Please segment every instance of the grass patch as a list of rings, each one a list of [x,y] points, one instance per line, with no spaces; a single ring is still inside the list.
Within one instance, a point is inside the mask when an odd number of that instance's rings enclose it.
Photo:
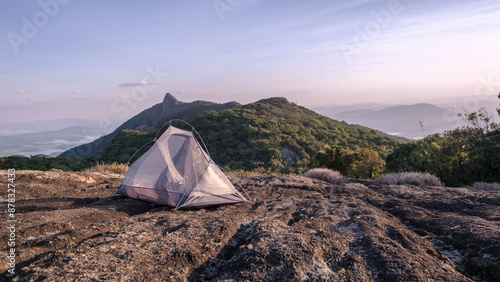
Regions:
[[[114,163],[110,164],[104,163],[97,163],[91,167],[84,170],[84,172],[97,172],[107,174],[121,174],[125,175],[127,173],[128,169],[129,168],[127,164],[114,162]]]
[[[376,179],[377,184],[378,183],[392,185],[401,185],[408,184],[406,185],[427,186],[437,186],[442,187],[444,186],[438,177],[434,175],[428,173],[410,172],[400,172],[398,173],[391,173],[383,175]]]
[[[500,191],[500,183],[493,183],[479,182],[475,182],[470,188],[471,190],[482,191]]]

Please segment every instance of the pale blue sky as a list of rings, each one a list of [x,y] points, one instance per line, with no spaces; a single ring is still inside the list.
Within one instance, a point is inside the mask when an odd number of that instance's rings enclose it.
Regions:
[[[71,117],[86,118],[114,117],[124,119],[160,101],[168,91],[182,101],[205,100],[224,102],[233,100],[246,103],[273,96],[283,96],[307,107],[372,102],[388,102],[473,95],[482,78],[489,77],[495,83],[500,81],[500,1],[422,1],[400,0],[369,1],[228,0],[206,1],[148,1],[46,0],[37,1],[8,0],[0,2],[0,123],[5,122]]]

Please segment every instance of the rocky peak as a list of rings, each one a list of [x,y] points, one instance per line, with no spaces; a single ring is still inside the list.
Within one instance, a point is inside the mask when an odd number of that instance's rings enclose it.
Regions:
[[[163,100],[162,105],[164,109],[171,107],[173,105],[177,105],[181,103],[171,94],[167,92]]]

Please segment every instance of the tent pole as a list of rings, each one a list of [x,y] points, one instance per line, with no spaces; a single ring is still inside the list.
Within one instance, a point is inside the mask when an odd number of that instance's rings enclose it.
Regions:
[[[163,128],[167,125],[172,125],[172,122],[177,121],[182,122],[186,124],[190,127],[191,127],[192,131],[194,131],[201,141],[206,152],[211,159],[210,154],[206,145],[204,141],[201,136],[192,125],[185,121],[181,119],[172,119],[168,121],[160,128],[155,138],[158,138],[158,136]]]
[[[130,162],[132,159],[139,151],[152,142],[155,142],[157,139],[156,138],[148,142],[138,149],[136,151],[129,159],[127,162],[127,166],[131,165],[130,164]]]
[[[236,181],[236,182],[241,189],[247,196],[251,201],[252,199],[252,203],[255,204],[255,200],[251,197],[250,196],[238,181]],[[229,173],[229,172],[220,166],[216,164],[223,172],[228,173]]]

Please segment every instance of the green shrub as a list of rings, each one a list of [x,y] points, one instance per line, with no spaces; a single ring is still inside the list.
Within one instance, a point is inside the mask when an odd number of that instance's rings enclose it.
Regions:
[[[313,163],[313,166],[319,166],[339,171],[341,174],[350,178],[360,178],[364,179],[373,178],[379,175],[384,170],[385,164],[383,160],[376,151],[366,148],[359,148],[356,150],[345,149],[341,147],[337,147],[331,148],[327,147],[319,153],[316,158],[316,162]]]

